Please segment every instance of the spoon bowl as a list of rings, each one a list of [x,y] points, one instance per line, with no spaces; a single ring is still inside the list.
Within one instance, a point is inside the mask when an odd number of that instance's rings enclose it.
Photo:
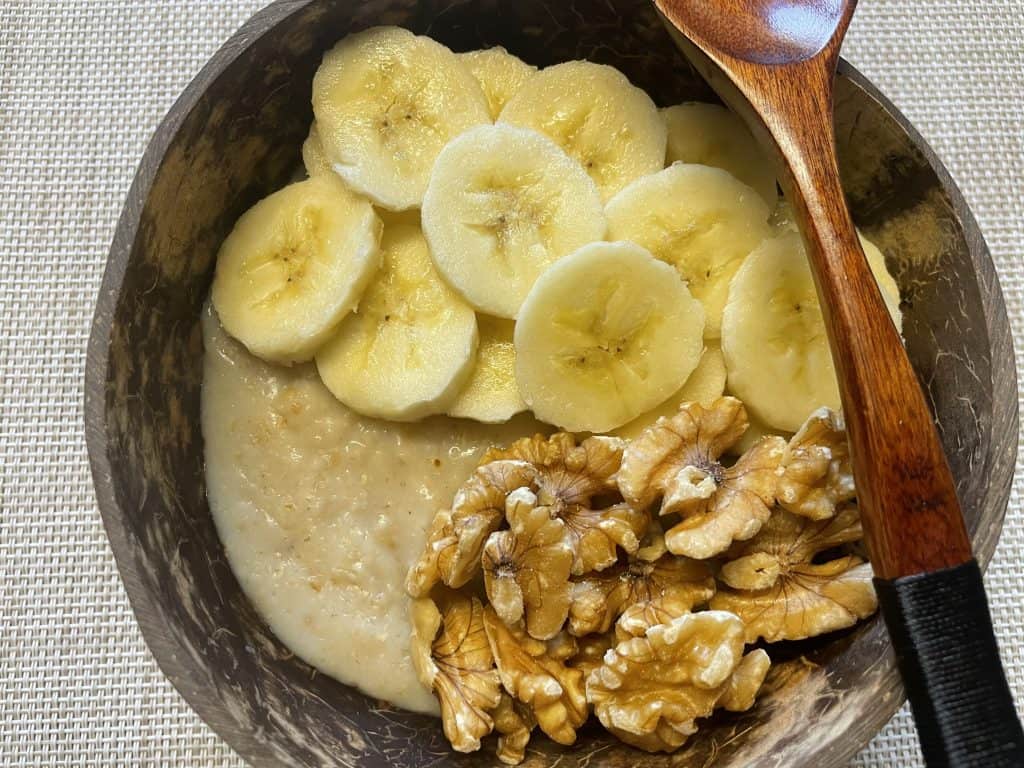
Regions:
[[[774,65],[805,61],[817,55],[835,35],[836,30],[848,23],[853,3],[843,0],[749,0],[724,13],[719,0],[688,0],[671,4],[674,15],[688,28],[691,39],[703,46],[715,48],[737,58],[759,64]]]

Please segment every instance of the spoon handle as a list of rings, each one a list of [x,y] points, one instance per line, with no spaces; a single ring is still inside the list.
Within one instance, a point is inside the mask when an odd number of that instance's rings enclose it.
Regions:
[[[1024,737],[998,653],[980,569],[974,561],[949,569],[890,581],[876,579],[876,589],[914,715],[924,758],[929,768],[1022,768],[1024,764]]]
[[[771,95],[781,107],[757,109],[783,159],[784,183],[793,202],[815,276],[839,379],[867,545],[882,609],[915,716],[924,755],[930,768],[1024,768],[1024,737],[998,653],[980,571],[973,557],[954,482],[928,402],[886,308],[862,249],[840,185],[831,120],[833,64],[828,70],[817,62],[805,64],[805,87]]]
[[[927,401],[865,257],[841,187],[832,128],[831,79],[826,83],[787,95],[789,107],[761,112],[783,158],[784,183],[795,211],[815,278],[840,385],[866,539],[875,575],[888,580],[957,566],[972,560],[970,542],[956,493],[955,484]],[[806,78],[821,70],[809,66]]]
[[[820,55],[775,68],[722,55],[713,58],[681,34],[676,38],[703,77],[745,121],[763,145],[773,150],[779,163],[781,181],[801,231],[816,284],[838,378],[867,546],[876,577],[892,579],[954,567],[972,560],[970,542],[957,497],[954,481],[927,401],[864,254],[841,187],[832,125],[833,103],[832,85],[838,58],[838,38]]]

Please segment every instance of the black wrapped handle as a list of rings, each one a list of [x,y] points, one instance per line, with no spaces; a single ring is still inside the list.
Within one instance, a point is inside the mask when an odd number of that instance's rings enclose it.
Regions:
[[[930,573],[889,580],[875,579],[875,585],[913,711],[924,757],[928,768],[1024,768],[1024,735],[1000,661],[980,569],[974,559],[962,565]]]

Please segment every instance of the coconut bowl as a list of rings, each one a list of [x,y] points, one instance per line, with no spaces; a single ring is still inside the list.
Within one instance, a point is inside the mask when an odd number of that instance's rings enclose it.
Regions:
[[[203,350],[200,320],[219,246],[241,213],[293,176],[312,116],[309,98],[311,80],[324,51],[349,32],[380,24],[396,24],[433,37],[458,51],[500,44],[537,67],[580,57],[617,66],[660,105],[715,98],[678,51],[648,0],[280,0],[254,16],[219,50],[173,106],[146,150],[116,231],[95,315],[86,371],[86,432],[98,500],[112,549],[143,634],[163,672],[202,718],[253,766],[480,766],[496,764],[491,750],[464,756],[450,752],[437,719],[397,709],[318,673],[277,641],[243,594],[227,563],[207,504],[199,410]],[[839,72],[835,120],[844,184],[856,223],[884,250],[902,291],[906,347],[933,406],[978,556],[983,565],[992,557],[1006,508],[1017,444],[1017,389],[1009,326],[993,263],[976,223],[947,171],[913,126],[861,75],[845,62]],[[525,766],[735,768],[843,766],[901,706],[903,693],[884,626],[877,617],[851,630],[773,650],[775,663],[757,705],[747,713],[715,716],[675,755],[649,755],[630,749],[591,724],[569,749],[538,736],[529,747]]]

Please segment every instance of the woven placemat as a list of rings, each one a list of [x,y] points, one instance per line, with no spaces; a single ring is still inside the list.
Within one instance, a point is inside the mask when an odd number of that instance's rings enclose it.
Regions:
[[[243,762],[193,713],[159,672],[138,631],[107,545],[93,497],[82,430],[82,380],[86,341],[105,258],[124,196],[151,132],[184,86],[222,41],[262,4],[261,0],[202,2],[176,0],[4,0],[0,5],[0,439],[0,762],[5,766],[166,766],[238,767]],[[1024,197],[1024,0],[863,0],[844,53],[907,114],[944,159],[976,213],[996,259],[1021,355],[1024,350]],[[988,583],[1006,667],[1019,702],[1024,702],[1024,526],[1022,466],[1019,462],[1010,512]],[[921,765],[910,717],[904,710],[856,760],[857,767]]]

